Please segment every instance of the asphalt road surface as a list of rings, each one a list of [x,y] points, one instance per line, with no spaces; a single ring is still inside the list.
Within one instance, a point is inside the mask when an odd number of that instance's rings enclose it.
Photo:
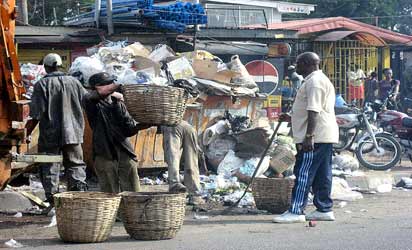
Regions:
[[[384,194],[365,195],[364,199],[349,203],[344,207],[335,209],[337,222],[318,222],[316,227],[308,227],[307,223],[303,224],[283,225],[270,223],[273,215],[253,215],[211,216],[207,219],[201,220],[193,220],[193,214],[187,216],[184,226],[175,239],[162,241],[135,241],[130,239],[123,228],[121,223],[116,223],[111,237],[107,242],[95,244],[67,244],[60,241],[56,228],[46,228],[42,227],[48,222],[46,218],[29,218],[30,221],[11,222],[9,217],[0,217],[0,247],[3,242],[12,238],[23,244],[28,249],[63,249],[72,250],[115,249],[126,250],[130,249],[145,250],[189,249],[198,250],[223,250],[286,249],[346,250],[350,249],[363,250],[412,250],[412,191],[396,190],[390,193]]]

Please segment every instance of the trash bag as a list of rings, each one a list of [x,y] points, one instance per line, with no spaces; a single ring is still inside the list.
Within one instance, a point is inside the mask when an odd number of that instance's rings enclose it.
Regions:
[[[236,141],[233,137],[229,136],[224,136],[222,137],[218,137],[210,142],[210,144],[206,147],[205,151],[205,155],[207,160],[208,166],[209,169],[217,171],[219,165],[223,160],[228,152],[231,150],[233,151],[235,147],[236,143]]]
[[[258,88],[257,84],[255,82],[248,72],[247,70],[240,60],[240,59],[238,55],[234,55],[233,57],[232,55],[231,61],[229,64],[230,70],[236,73],[236,76],[232,78],[232,83],[236,84],[240,86],[252,89]]]
[[[77,78],[85,87],[89,87],[89,83],[88,81],[91,76],[97,73],[104,72],[105,70],[104,65],[97,57],[93,56],[91,57],[80,57],[76,58],[74,62],[72,64],[68,72],[71,75]]]
[[[149,56],[149,59],[153,60],[155,62],[160,62],[164,60],[169,57],[172,57],[176,55],[174,51],[168,46],[163,44],[162,44],[156,46]]]
[[[355,158],[349,155],[336,155],[338,156],[334,156],[332,160],[332,166],[336,169],[344,170],[355,171],[359,169],[359,161]]]

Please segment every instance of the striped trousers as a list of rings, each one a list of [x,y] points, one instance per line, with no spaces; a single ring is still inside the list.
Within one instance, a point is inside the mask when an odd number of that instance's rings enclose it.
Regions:
[[[333,202],[331,198],[332,176],[332,155],[333,149],[332,144],[326,143],[315,144],[314,151],[306,152],[299,150],[296,156],[296,161],[294,169],[294,175],[296,176],[295,183],[292,193],[292,199],[291,206],[289,210],[291,213],[298,214],[303,214],[307,203],[308,194],[311,187],[314,195],[314,204],[319,212],[328,212],[332,210]]]

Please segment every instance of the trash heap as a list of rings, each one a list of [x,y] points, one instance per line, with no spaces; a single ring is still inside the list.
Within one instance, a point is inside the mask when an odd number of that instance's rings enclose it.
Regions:
[[[273,132],[269,126],[262,126],[262,120],[268,119],[265,117],[260,117],[254,121],[250,121],[249,117],[235,116],[227,112],[222,118],[213,125],[207,128],[203,133],[202,144],[209,170],[214,173],[206,177],[201,178],[203,189],[203,197],[216,201],[222,202],[226,205],[232,205],[241,197],[245,189],[257,167],[265,149],[269,143],[269,139]],[[271,146],[271,150],[264,158],[257,172],[256,177],[261,178],[276,177],[285,178],[293,178],[291,170],[294,164],[296,150],[291,138],[280,134]],[[250,207],[254,208],[255,204],[252,193],[249,191],[239,204],[240,207]]]
[[[24,86],[26,90],[26,92],[24,95],[25,98],[30,99],[32,94],[35,83],[47,74],[43,65],[37,65],[30,63],[26,63],[28,64],[20,64],[20,69]]]
[[[230,62],[226,63],[206,51],[201,50],[187,53],[176,53],[169,46],[162,44],[153,47],[145,46],[137,42],[130,44],[126,41],[114,42],[106,41],[87,50],[88,56],[79,57],[75,59],[68,73],[76,77],[87,87],[90,76],[99,72],[106,72],[116,77],[118,83],[125,84],[139,84],[170,85],[177,80],[186,79],[201,92],[207,95],[246,96],[254,97],[258,95],[259,89],[240,60],[238,56],[234,56]]]
[[[177,2],[164,5],[154,5],[154,0],[114,0],[112,4],[112,10],[113,24],[119,26],[152,27],[156,29],[160,29],[180,33],[184,33],[189,26],[207,24],[207,18],[205,10],[201,4],[194,4],[190,2]],[[87,12],[66,20],[64,24],[68,26],[73,26],[86,25],[90,26],[94,25],[94,18],[96,10],[94,5],[90,5]],[[106,2],[102,0],[100,8],[100,23],[107,23],[107,9]]]

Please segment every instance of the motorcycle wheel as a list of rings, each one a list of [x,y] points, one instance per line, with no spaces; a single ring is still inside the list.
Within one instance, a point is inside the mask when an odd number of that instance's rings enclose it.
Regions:
[[[360,143],[356,149],[356,155],[361,165],[367,168],[374,170],[386,170],[391,168],[397,164],[400,160],[402,152],[401,146],[397,140],[391,135],[384,133],[380,133],[375,135],[378,146],[378,151],[375,147],[371,138]]]

